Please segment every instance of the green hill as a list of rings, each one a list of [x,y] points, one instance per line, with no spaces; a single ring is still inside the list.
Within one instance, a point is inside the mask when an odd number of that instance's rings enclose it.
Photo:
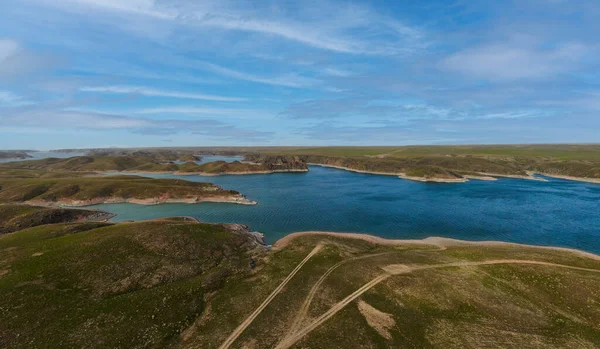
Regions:
[[[497,347],[516,348],[597,348],[600,344],[600,257],[566,251],[505,244],[472,244],[438,239],[419,241],[387,241],[382,239],[310,234],[283,240],[272,250],[266,250],[244,226],[191,223],[179,218],[144,222],[96,226],[89,224],[58,224],[41,226],[0,236],[0,348],[63,347],[115,348],[455,348]]]
[[[224,190],[214,184],[171,179],[153,179],[136,176],[107,176],[105,177],[49,178],[0,179],[0,202],[24,202],[42,205],[86,206],[106,202],[120,202],[125,201],[141,203],[182,202],[199,202],[206,201],[244,203],[252,203],[237,191]]]

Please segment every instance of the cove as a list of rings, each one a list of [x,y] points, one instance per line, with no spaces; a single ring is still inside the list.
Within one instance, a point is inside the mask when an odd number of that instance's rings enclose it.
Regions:
[[[474,181],[458,184],[425,183],[403,180],[396,177],[364,174],[335,169],[311,166],[308,173],[287,173],[252,175],[234,175],[211,177],[156,174],[143,176],[158,178],[178,178],[191,181],[210,182],[235,190],[260,203],[256,206],[209,203],[195,204],[168,204],[153,206],[126,204],[97,205],[93,207],[117,214],[116,221],[149,219],[170,216],[192,216],[202,221],[247,224],[254,230],[264,233],[267,242],[271,243],[292,232],[312,230],[365,233],[387,238],[414,239],[437,236],[468,240],[494,240],[539,245],[570,247],[600,254],[600,185],[549,178],[547,182],[502,178],[496,181]]]

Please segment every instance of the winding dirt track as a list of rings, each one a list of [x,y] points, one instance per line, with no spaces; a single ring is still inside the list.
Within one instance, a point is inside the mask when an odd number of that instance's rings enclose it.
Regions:
[[[291,347],[303,337],[325,322],[334,315],[350,303],[367,291],[393,275],[407,273],[419,270],[443,268],[448,267],[459,267],[502,264],[525,264],[540,265],[564,268],[582,271],[595,272],[600,273],[600,270],[596,269],[585,268],[551,263],[527,260],[490,260],[479,262],[460,262],[444,264],[413,267],[403,265],[397,266],[392,265],[387,267],[388,272],[376,277],[336,304],[308,325],[280,342],[275,349],[286,349]]]
[[[349,262],[358,260],[396,253],[398,252],[385,252],[383,253],[374,254],[363,256],[357,257],[341,261],[336,264],[327,270],[317,281],[313,286],[310,291],[301,307],[298,311],[293,323],[288,332],[288,336],[292,335],[298,331],[302,322],[307,316],[310,305],[315,297],[318,290],[322,284],[331,273],[341,266]]]
[[[222,344],[218,349],[226,349],[230,347],[235,341],[243,332],[254,320],[269,304],[281,291],[286,285],[296,274],[308,260],[322,249],[323,245],[318,244],[296,267],[280,284],[251,315],[243,321],[231,334]]]

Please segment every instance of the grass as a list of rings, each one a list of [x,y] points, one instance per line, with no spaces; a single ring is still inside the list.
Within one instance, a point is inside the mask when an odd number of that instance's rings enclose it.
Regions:
[[[189,154],[185,154],[178,157],[188,161],[182,165],[169,162],[162,157],[142,155],[111,155],[83,156],[64,159],[52,158],[37,160],[14,162],[0,166],[0,179],[3,172],[7,173],[9,177],[15,175],[24,174],[29,171],[33,174],[43,171],[54,172],[104,172],[108,171],[155,172],[194,172],[215,174],[230,173],[276,171],[307,168],[305,163],[296,158],[287,156],[264,157],[261,164],[252,164],[237,162],[229,163],[221,161],[199,164],[189,160],[196,157]]]
[[[533,260],[600,270],[600,261],[564,251],[509,245],[481,246],[450,246],[446,249],[423,245],[383,246],[359,240],[317,235],[299,237],[284,248],[269,251],[258,247],[240,226],[201,224],[176,218],[133,223],[70,223],[43,225],[0,236],[0,348],[48,347],[136,348],[149,347],[182,348],[217,348],[240,323],[257,307],[317,244],[325,245],[296,275],[234,343],[234,348],[254,348],[273,347],[288,334],[291,323],[310,290],[324,273],[339,262],[344,261],[323,282],[310,306],[304,326],[375,277],[383,273],[383,267],[400,264],[414,267],[503,259]],[[409,273],[392,276],[363,294],[299,341],[296,348],[388,348],[393,347],[440,348],[491,347],[526,348],[571,347],[600,347],[600,273],[539,265],[499,264],[414,270]],[[359,299],[394,319],[387,338],[356,306]],[[0,218],[28,214],[36,208],[16,207],[0,213]]]
[[[364,294],[360,299],[395,318],[395,326],[391,329],[392,339],[386,339],[368,324],[353,302],[298,343],[297,348],[383,348],[394,347],[449,348],[478,347],[483,339],[491,347],[536,347],[529,344],[536,341],[540,347],[586,346],[591,348],[600,345],[600,291],[600,274],[538,266],[495,265],[489,266],[436,269],[392,277]],[[309,288],[326,269],[341,260],[361,255],[387,251],[393,253],[380,257],[350,262],[340,267],[325,281],[310,309],[310,316],[314,318],[381,272],[380,267],[389,264],[435,264],[484,259],[504,258],[531,259],[591,267],[600,270],[600,262],[562,252],[510,247],[454,247],[444,251],[408,247],[401,250],[340,239],[321,238],[328,241],[328,247],[318,254],[239,338],[235,347],[273,347],[285,334]],[[235,309],[238,325],[276,285],[293,267],[314,245],[314,238],[301,239],[285,249],[268,255],[268,264],[249,281],[240,281],[221,290],[211,304],[224,317],[232,316],[230,322],[223,322],[221,316],[208,318],[197,328],[195,340],[183,347],[201,346],[215,349],[236,325],[235,317],[225,309]]]
[[[39,207],[25,205],[9,204],[2,204],[0,207],[0,220],[2,223],[0,226],[0,234],[5,234],[41,225],[57,223],[91,220],[102,220],[110,218],[112,216],[102,212],[86,210],[63,209]]]
[[[72,200],[81,201],[99,199],[143,199],[160,198],[181,199],[197,197],[201,198],[225,196],[239,196],[239,192],[223,190],[219,187],[210,183],[192,182],[173,179],[152,179],[135,176],[109,176],[105,177],[59,178],[52,179],[44,178],[0,179],[0,202],[17,202],[38,201],[48,203]]]
[[[404,174],[411,173],[416,177],[451,178],[460,178],[465,174],[488,174],[525,176],[529,172],[533,172],[550,175],[600,179],[600,145],[485,145],[439,146],[371,147],[270,147],[226,148],[197,148],[197,152],[225,154],[243,154],[251,163],[234,162],[230,163],[222,161],[200,164],[190,161],[183,164],[177,164],[163,161],[166,155],[160,156],[149,154],[145,151],[127,152],[120,155],[105,155],[77,157],[66,159],[48,159],[16,162],[0,166],[0,178],[20,175],[27,176],[51,176],[51,173],[62,173],[92,171],[172,172],[213,174],[266,172],[307,169],[306,163],[312,163],[344,167],[360,171]],[[194,156],[189,153],[193,148],[184,148],[178,157],[187,159]],[[163,151],[172,156],[177,155],[177,151],[173,149]],[[49,171],[44,174],[39,174],[34,171]]]
[[[66,234],[74,225],[46,225],[0,237],[0,269],[9,271],[0,278],[0,346],[4,348],[32,347],[109,347],[113,348],[160,347],[167,345],[199,317],[205,308],[204,295],[218,289],[224,283],[215,279],[216,271],[222,270],[220,278],[250,272],[250,252],[255,246],[245,235],[236,233],[226,226],[191,223],[165,222],[146,222],[114,225]],[[207,278],[212,275],[214,280],[207,282]]]
[[[347,157],[362,156],[373,156],[406,157],[440,155],[450,155],[504,157],[527,157],[550,158],[564,160],[600,160],[600,145],[596,144],[540,144],[538,145],[450,145],[428,146],[396,146],[374,147],[322,147],[272,148],[261,152],[301,155],[314,155]]]

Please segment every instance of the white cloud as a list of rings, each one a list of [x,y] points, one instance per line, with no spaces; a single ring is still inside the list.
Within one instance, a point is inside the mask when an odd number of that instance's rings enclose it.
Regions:
[[[13,93],[9,91],[0,91],[0,105],[4,104],[7,105],[17,102],[22,98]]]
[[[50,6],[55,6],[67,11],[96,15],[98,10],[108,13],[139,16],[186,26],[190,28],[213,28],[221,30],[236,31],[261,34],[299,43],[316,48],[343,53],[377,55],[397,54],[421,48],[423,44],[423,34],[418,30],[393,19],[381,15],[366,7],[362,7],[354,4],[323,1],[306,3],[303,7],[303,12],[292,9],[273,11],[267,6],[260,9],[260,5],[234,1],[222,1],[152,0],[36,0]],[[116,23],[122,27],[126,27],[126,23]],[[286,7],[281,2],[278,7]]]
[[[329,67],[323,70],[324,73],[328,75],[340,77],[347,77],[353,75],[353,73],[347,70],[337,68]]]
[[[23,48],[18,41],[7,38],[0,38],[0,77],[13,77],[28,73],[54,65],[56,62],[56,58],[36,55]]]
[[[523,79],[533,79],[551,77],[569,71],[589,51],[585,45],[578,43],[570,43],[562,44],[554,48],[547,49],[537,48],[535,42],[526,41],[519,42],[498,43],[472,48],[453,54],[442,61],[441,66],[444,69],[464,74],[472,77],[497,81],[505,81]]]
[[[260,83],[280,86],[300,88],[301,87],[305,87],[313,85],[319,82],[318,80],[297,75],[298,74],[291,73],[276,77],[263,77],[238,71],[207,62],[202,62],[198,64],[205,69],[209,70],[216,73],[237,79]]]
[[[46,129],[55,130],[76,130],[80,129],[96,131],[119,130],[126,130],[140,134],[151,135],[165,135],[183,133],[196,134],[225,139],[263,139],[272,134],[267,132],[241,128],[211,119],[202,119],[188,120],[172,119],[158,120],[150,118],[126,116],[94,112],[65,110],[46,110],[42,108],[37,108],[32,110],[16,110],[10,113],[0,114],[0,129],[5,131],[16,129],[37,131]]]
[[[20,48],[18,43],[16,41],[8,39],[0,39],[0,65],[4,63],[8,58],[14,55],[18,52]]]
[[[14,107],[28,105],[32,104],[31,102],[26,100],[20,96],[10,91],[4,91],[0,90],[0,107]]]
[[[271,119],[275,117],[271,112],[261,110],[245,109],[217,108],[207,108],[188,106],[180,106],[170,107],[166,107],[148,108],[137,110],[133,113],[142,115],[163,114],[172,114],[195,115],[217,116],[220,118],[245,119],[250,119],[254,120],[261,119]]]
[[[204,100],[221,101],[232,102],[245,101],[248,99],[242,98],[195,93],[191,93],[172,91],[167,91],[144,87],[136,86],[107,86],[91,87],[89,86],[79,89],[83,92],[112,93],[115,94],[135,94],[147,96],[166,97],[185,99],[193,99]]]

